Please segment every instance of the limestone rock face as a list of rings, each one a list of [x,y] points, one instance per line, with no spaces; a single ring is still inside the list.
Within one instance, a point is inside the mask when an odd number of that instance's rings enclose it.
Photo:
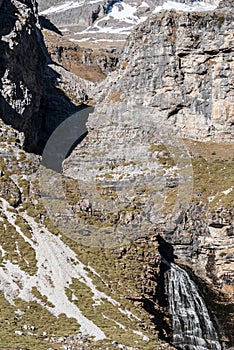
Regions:
[[[218,10],[215,12],[193,13],[162,12],[153,16],[135,30],[129,38],[124,48],[118,70],[109,76],[106,81],[98,86],[97,96],[97,106],[94,113],[90,117],[87,125],[88,131],[88,136],[65,163],[64,168],[67,174],[80,179],[87,178],[88,173],[93,180],[94,175],[93,170],[96,166],[96,176],[102,181],[111,179],[124,181],[124,175],[128,180],[134,172],[134,180],[138,176],[146,181],[142,185],[148,184],[150,175],[154,169],[153,160],[165,158],[163,163],[168,163],[166,151],[159,148],[152,148],[152,144],[163,143],[170,145],[177,144],[173,135],[203,141],[233,142],[233,106],[234,100],[233,77],[229,74],[233,69],[233,14],[227,11]],[[164,173],[166,187],[173,187],[178,179],[173,178],[173,171]],[[157,222],[154,214],[155,206],[147,203],[148,213],[153,223]],[[160,165],[157,169],[158,173],[155,178],[161,179]],[[105,171],[99,170],[100,162],[104,163]],[[110,166],[116,170],[111,172]],[[92,163],[93,169],[89,168]],[[128,162],[134,160],[133,164]]]
[[[119,70],[116,75],[112,75],[102,90],[102,95],[99,101],[106,103],[111,96],[118,92],[122,101],[129,101],[131,97],[134,104],[141,105],[149,109],[149,118],[159,119],[168,123],[178,133],[183,137],[188,137],[204,141],[212,141],[231,142],[234,136],[233,125],[234,112],[233,79],[229,72],[233,70],[233,14],[227,10],[204,13],[186,13],[164,12],[154,16],[138,27],[129,38],[124,48]],[[121,107],[121,101],[116,105]]]
[[[234,246],[234,237],[233,233],[234,225],[233,207],[228,210],[223,208],[219,208],[212,213],[208,208],[197,205],[192,205],[188,211],[183,216],[175,231],[173,232],[163,233],[163,237],[174,246],[174,253],[177,258],[186,261],[194,266],[194,270],[201,276],[217,287],[223,287],[230,295],[233,291],[233,272],[234,262],[232,257]]]
[[[16,128],[20,130],[24,130],[29,143],[34,144],[37,139],[37,134],[41,124],[41,119],[39,115],[39,110],[42,96],[43,86],[43,76],[45,68],[45,57],[41,48],[39,36],[39,30],[37,24],[38,20],[35,14],[36,2],[26,1],[16,1],[3,1],[0,16],[0,49],[1,53],[0,68],[0,116],[6,123],[10,123]]]

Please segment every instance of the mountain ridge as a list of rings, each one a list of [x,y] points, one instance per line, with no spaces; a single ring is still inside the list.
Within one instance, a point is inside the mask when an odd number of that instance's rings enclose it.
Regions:
[[[188,11],[198,10],[203,11],[207,9],[213,10],[218,4],[218,0],[207,0],[203,2],[190,0],[184,1],[180,0],[170,1],[158,0],[134,1],[130,0],[118,1],[90,1],[90,3],[79,1],[65,2],[61,0],[57,6],[52,6],[56,3],[40,0],[38,2],[41,15],[46,16],[62,31],[63,35],[73,41],[87,46],[91,45],[117,47],[122,46],[127,37],[136,25],[146,20],[149,15],[164,9],[173,9]]]

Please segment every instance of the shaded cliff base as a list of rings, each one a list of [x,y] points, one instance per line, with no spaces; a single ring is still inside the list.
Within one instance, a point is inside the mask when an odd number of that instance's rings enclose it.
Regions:
[[[25,134],[24,148],[28,151],[41,154],[44,147],[49,137],[59,124],[80,108],[80,106],[88,100],[87,93],[89,89],[89,83],[77,77],[55,62],[52,61],[48,52],[41,32],[35,3],[30,1],[24,2],[4,1],[1,6],[0,21],[0,101],[0,118],[7,124],[12,126],[19,131]],[[51,24],[53,32],[57,29]]]

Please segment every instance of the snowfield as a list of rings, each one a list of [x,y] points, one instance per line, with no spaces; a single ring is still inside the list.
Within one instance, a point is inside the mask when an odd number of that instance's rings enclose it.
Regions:
[[[165,2],[162,6],[157,6],[153,12],[154,13],[161,12],[159,11],[165,10],[169,10],[184,11],[188,12],[193,11],[210,11],[215,9],[216,7],[215,5],[211,5],[206,3],[202,1],[199,1],[193,5],[189,5],[168,0],[169,1]]]
[[[78,8],[85,5],[85,1],[79,1],[77,2],[71,1],[69,2],[65,2],[64,4],[56,6],[49,7],[49,8],[45,10],[40,12],[40,15],[48,15],[54,13],[59,13],[72,9]],[[89,5],[90,4],[101,2],[100,0],[91,0],[93,1],[89,1]]]

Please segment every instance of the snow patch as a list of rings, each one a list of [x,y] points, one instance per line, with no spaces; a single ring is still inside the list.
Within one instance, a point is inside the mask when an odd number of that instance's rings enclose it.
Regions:
[[[39,15],[46,15],[63,12],[71,9],[78,8],[84,5],[85,3],[85,1],[84,0],[82,1],[75,2],[73,1],[65,2],[64,4],[50,7],[49,8],[45,10],[40,12]],[[92,4],[100,2],[100,0],[93,0],[88,3],[91,4]]]
[[[141,339],[144,341],[149,341],[149,338],[140,331],[138,331],[134,330],[133,333],[143,338]]]
[[[139,8],[149,8],[149,5],[144,1],[140,4]]]
[[[232,187],[222,192],[224,195],[227,195],[232,192],[233,188]]]
[[[202,1],[200,1],[192,5],[188,5],[183,3],[179,3],[174,1],[168,1],[163,4],[164,5],[158,6],[157,6],[153,12],[153,13],[157,13],[163,10],[168,10],[185,11],[189,12],[192,11],[209,11],[213,10],[218,6],[208,4]]]
[[[111,17],[117,20],[121,21],[125,21],[126,23],[130,23],[134,24],[138,23],[139,19],[139,17],[135,15],[135,14],[137,10],[137,6],[132,6],[126,3],[123,3],[123,2],[119,5],[118,3],[113,6],[112,10],[109,14],[109,17]]]
[[[108,317],[102,313],[103,318],[104,318],[110,321],[115,323],[119,328],[123,329],[127,328],[125,326],[118,322],[113,319],[112,319]]]
[[[3,249],[1,245],[0,246],[0,251],[2,255],[3,258],[6,254],[6,251]]]
[[[129,318],[132,319],[130,318],[135,318],[136,320],[141,321],[141,319],[137,317],[137,316],[133,314],[129,311],[125,309],[124,311],[123,309],[119,307],[118,309],[121,313],[125,315]]]

